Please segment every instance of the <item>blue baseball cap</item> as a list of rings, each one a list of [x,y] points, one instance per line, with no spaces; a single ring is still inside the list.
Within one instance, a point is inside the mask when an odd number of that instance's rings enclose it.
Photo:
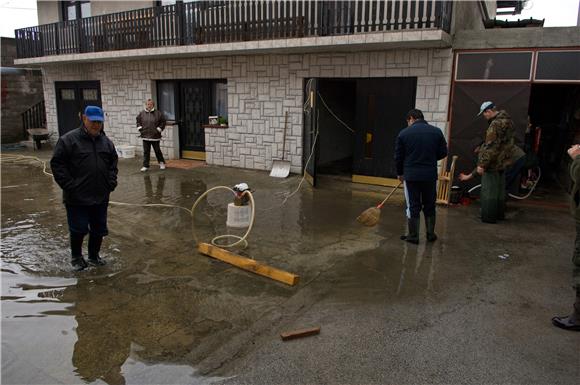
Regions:
[[[88,105],[90,106],[86,106],[84,113],[90,121],[96,121],[103,122],[104,120],[104,113],[102,109],[100,107],[96,106],[92,106]]]
[[[486,101],[481,104],[479,114],[478,112],[477,116],[480,116],[485,110],[490,109],[495,107],[495,105],[493,102],[489,101]]]

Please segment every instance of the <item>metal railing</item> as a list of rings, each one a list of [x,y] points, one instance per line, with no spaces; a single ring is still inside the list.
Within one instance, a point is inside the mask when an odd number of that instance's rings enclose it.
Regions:
[[[290,1],[262,0],[241,0],[237,1],[200,1],[128,11],[20,29],[15,31],[18,58],[25,58],[66,54],[185,45],[204,44],[304,37],[345,35],[377,31],[426,29],[441,29],[449,33],[451,24],[452,1],[430,0],[375,0],[353,1],[297,0]]]
[[[44,100],[39,102],[32,106],[21,114],[23,125],[23,133],[24,137],[28,137],[28,129],[35,128],[46,128],[46,121],[45,104]]]

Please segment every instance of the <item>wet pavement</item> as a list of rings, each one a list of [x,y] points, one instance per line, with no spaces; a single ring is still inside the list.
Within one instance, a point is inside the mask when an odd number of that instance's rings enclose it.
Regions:
[[[109,206],[109,235],[104,241],[102,255],[109,264],[76,274],[70,270],[66,218],[58,186],[35,165],[2,163],[2,383],[7,384],[297,384],[413,384],[417,383],[576,384],[580,375],[580,335],[551,327],[550,317],[572,310],[571,259],[574,231],[563,191],[539,192],[533,200],[511,204],[506,222],[486,226],[477,220],[478,205],[439,209],[437,230],[440,240],[433,244],[410,245],[398,239],[405,226],[401,194],[395,195],[383,210],[379,225],[370,229],[355,223],[356,215],[380,201],[386,189],[347,183],[330,177],[322,178],[318,190],[305,185],[284,203],[285,196],[296,190],[301,177],[269,178],[268,173],[209,166],[188,170],[151,168],[150,173],[140,173],[138,159],[120,160],[119,186],[110,200],[130,204],[168,204],[190,209],[196,198],[211,187],[246,182],[254,189],[257,213],[248,248],[237,252],[268,265],[300,275],[300,283],[293,288],[202,256],[194,248],[194,236],[205,242],[228,231],[225,225],[227,203],[232,200],[228,192],[215,192],[197,208],[193,225],[190,213],[177,207]],[[279,332],[320,325],[320,335],[282,343]],[[50,152],[25,153],[48,160]]]

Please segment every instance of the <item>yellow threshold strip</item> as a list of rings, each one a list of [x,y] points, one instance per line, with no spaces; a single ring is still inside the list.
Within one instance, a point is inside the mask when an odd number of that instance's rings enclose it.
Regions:
[[[201,151],[182,151],[181,153],[181,157],[185,159],[200,160],[206,161],[206,153]]]
[[[247,271],[270,278],[289,285],[293,286],[297,284],[300,276],[290,273],[264,265],[260,264],[254,260],[240,256],[215,246],[205,243],[200,243],[198,247],[199,252],[217,259]]]
[[[399,183],[398,179],[392,178],[376,177],[360,175],[352,175],[352,183],[358,183],[376,185],[391,187],[396,187]]]

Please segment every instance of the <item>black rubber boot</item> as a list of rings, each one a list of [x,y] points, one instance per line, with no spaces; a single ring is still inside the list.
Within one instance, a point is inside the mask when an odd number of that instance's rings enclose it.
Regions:
[[[432,216],[428,217],[425,217],[426,227],[426,237],[428,242],[433,242],[437,240],[438,238],[435,232],[436,216]]]
[[[81,271],[88,267],[87,263],[82,256],[82,247],[84,236],[83,234],[73,233],[71,231],[70,235],[71,259],[71,265],[75,271]]]
[[[553,317],[552,322],[554,326],[567,330],[574,331],[580,331],[580,288],[576,288],[576,298],[573,312],[569,316]]]
[[[407,219],[408,227],[408,234],[404,235],[401,236],[400,239],[414,244],[418,244],[419,242],[419,234],[420,222],[420,218],[409,218]]]
[[[106,264],[106,263],[99,255],[103,237],[91,234],[89,235],[88,250],[89,256],[88,260],[90,264],[97,266],[102,266]]]

